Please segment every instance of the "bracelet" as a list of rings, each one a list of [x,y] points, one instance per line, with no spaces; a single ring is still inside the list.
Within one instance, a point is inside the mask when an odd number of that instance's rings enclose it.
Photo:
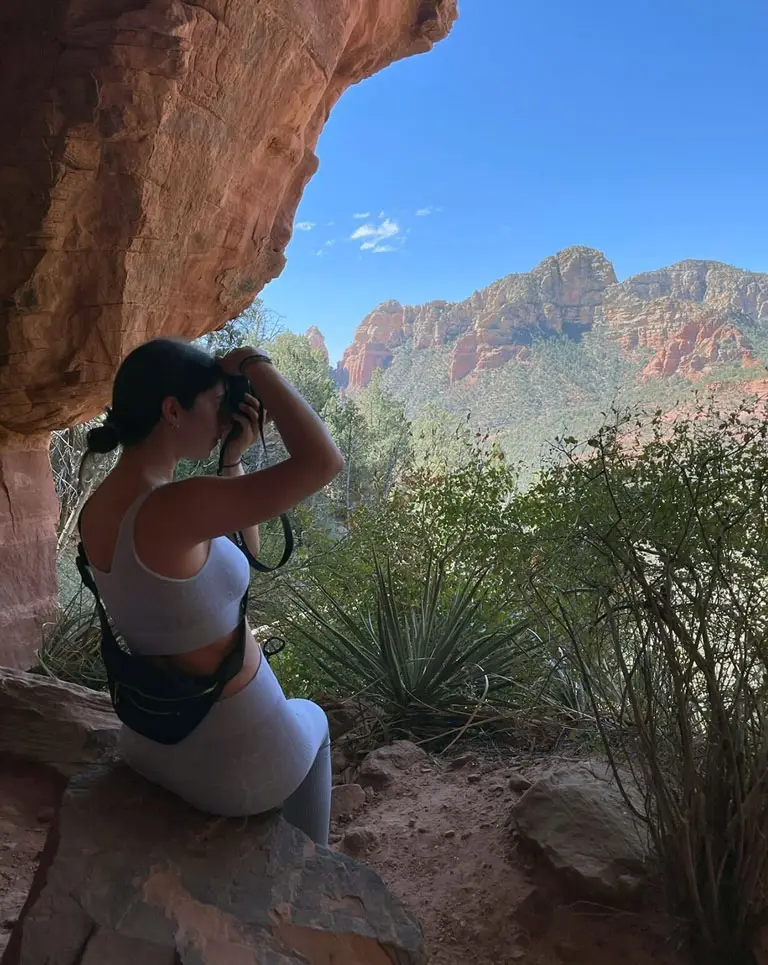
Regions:
[[[241,375],[244,374],[243,370],[245,365],[253,361],[265,363],[272,365],[273,363],[270,357],[268,355],[252,354],[243,359],[239,365],[239,371]]]
[[[234,464],[224,464],[220,467],[223,469],[230,468],[234,468],[242,464],[242,459],[238,459]]]

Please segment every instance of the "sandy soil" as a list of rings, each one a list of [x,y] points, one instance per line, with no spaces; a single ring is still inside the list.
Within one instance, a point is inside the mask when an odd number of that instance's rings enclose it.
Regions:
[[[381,792],[356,815],[334,822],[332,845],[345,850],[344,835],[352,828],[368,829],[373,842],[364,856],[423,924],[430,965],[507,965],[511,963],[534,965],[691,965],[674,951],[677,933],[661,915],[638,915],[570,901],[547,874],[518,853],[509,821],[510,810],[520,793],[512,790],[521,777],[533,778],[551,765],[551,760],[462,755],[454,771],[444,762],[415,765],[393,788]]]
[[[623,913],[567,900],[554,881],[518,852],[508,820],[521,777],[532,778],[552,764],[551,760],[464,752],[455,763],[434,760],[416,765],[390,788],[379,793],[355,815],[333,822],[332,847],[345,848],[344,837],[353,829],[364,829],[368,847],[355,855],[369,862],[423,924],[429,965],[618,965],[691,965],[690,961],[674,953],[675,931],[661,915]],[[26,897],[61,790],[61,784],[42,768],[0,766],[0,955]]]

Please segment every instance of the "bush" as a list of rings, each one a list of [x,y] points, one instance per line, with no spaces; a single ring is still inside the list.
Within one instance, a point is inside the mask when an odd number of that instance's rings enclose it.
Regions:
[[[360,697],[378,713],[386,731],[419,736],[433,736],[474,719],[484,720],[498,716],[499,711],[519,708],[529,697],[520,682],[531,678],[529,664],[536,659],[537,640],[529,634],[526,622],[509,616],[500,627],[489,628],[482,618],[482,588],[486,572],[461,581],[449,596],[445,594],[446,564],[429,564],[420,601],[414,605],[397,589],[389,562],[384,568],[374,558],[376,601],[374,611],[348,607],[320,586],[322,606],[312,602],[296,590],[294,624],[298,632],[314,648],[314,661],[339,695]]]
[[[39,651],[39,669],[54,678],[99,690],[107,690],[107,681],[100,649],[100,625],[94,601],[89,592],[81,586],[59,610],[54,620],[44,625],[42,645]]]
[[[672,908],[691,918],[698,950],[712,962],[751,963],[751,936],[768,911],[765,876],[768,871],[768,718],[764,712],[768,681],[768,454],[765,424],[745,404],[727,415],[701,405],[691,417],[669,424],[658,411],[652,418],[618,417],[582,447],[567,439],[561,446],[562,463],[550,467],[525,500],[528,520],[536,529],[539,556],[529,584],[533,601],[579,670],[584,690],[612,763],[621,749],[646,796],[637,816],[646,824],[658,851]]]

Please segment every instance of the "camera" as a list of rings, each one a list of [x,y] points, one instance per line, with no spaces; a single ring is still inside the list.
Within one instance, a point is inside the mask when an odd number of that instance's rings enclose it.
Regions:
[[[240,412],[240,405],[244,400],[246,394],[252,394],[252,387],[247,377],[239,375],[226,375],[225,387],[224,405],[230,413]]]
[[[242,414],[240,407],[247,393],[256,396],[248,378],[240,375],[227,375],[225,381],[225,392],[223,402],[223,409],[230,414]],[[236,438],[242,429],[239,423],[233,421],[233,426],[229,438]]]

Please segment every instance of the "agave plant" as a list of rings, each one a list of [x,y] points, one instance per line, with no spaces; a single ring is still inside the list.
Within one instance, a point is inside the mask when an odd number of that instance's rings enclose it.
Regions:
[[[429,564],[421,598],[417,604],[402,603],[388,563],[384,568],[375,559],[376,599],[375,612],[350,612],[327,591],[320,588],[322,604],[310,602],[299,590],[292,590],[297,609],[291,624],[313,649],[313,660],[341,694],[359,696],[391,722],[400,722],[412,733],[432,729],[437,723],[498,714],[499,710],[519,707],[526,698],[525,681],[530,680],[538,643],[523,619],[489,630],[482,619],[483,595],[481,591],[486,573],[462,581],[448,593],[445,565]]]

